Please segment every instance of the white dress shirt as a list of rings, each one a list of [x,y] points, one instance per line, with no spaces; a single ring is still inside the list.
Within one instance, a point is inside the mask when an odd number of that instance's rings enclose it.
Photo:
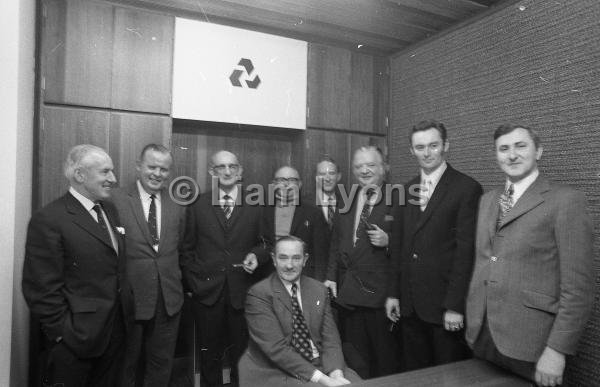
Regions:
[[[536,168],[531,174],[517,182],[513,183],[509,180],[507,179],[505,186],[505,191],[512,183],[513,185],[513,193],[512,197],[513,201],[513,207],[524,193],[535,181],[539,175],[539,170]]]
[[[424,211],[426,207],[428,202],[432,196],[436,187],[447,168],[447,164],[445,160],[438,168],[429,174],[426,174],[422,168],[421,171],[421,186],[426,188],[420,192],[422,193],[421,200],[421,210]]]

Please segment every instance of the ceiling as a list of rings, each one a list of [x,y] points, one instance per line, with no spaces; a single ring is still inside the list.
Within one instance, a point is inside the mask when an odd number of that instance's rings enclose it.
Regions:
[[[118,2],[153,8],[182,16],[189,16],[207,21],[283,35],[310,41],[330,44],[381,55],[388,55],[436,34],[490,9],[508,0],[112,0]]]

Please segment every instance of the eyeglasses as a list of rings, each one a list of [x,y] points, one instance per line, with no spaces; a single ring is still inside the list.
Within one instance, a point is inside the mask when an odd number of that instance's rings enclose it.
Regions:
[[[292,184],[297,184],[301,181],[300,180],[299,178],[292,177],[288,178],[280,177],[276,177],[278,178],[274,178],[273,181],[278,184],[289,183],[287,184],[294,183]]]
[[[213,166],[213,170],[217,171],[218,172],[222,172],[226,170],[228,168],[231,172],[235,173],[239,171],[240,167],[240,165],[238,164],[219,164],[221,165],[217,165]]]

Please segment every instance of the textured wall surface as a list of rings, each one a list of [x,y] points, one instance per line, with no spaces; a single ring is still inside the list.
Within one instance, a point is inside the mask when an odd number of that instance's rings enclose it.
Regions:
[[[510,5],[438,38],[395,55],[391,61],[391,110],[390,159],[393,182],[405,182],[417,172],[417,165],[408,152],[408,129],[422,119],[433,118],[444,122],[449,130],[450,151],[448,159],[453,166],[479,180],[486,190],[503,183],[503,175],[495,163],[492,133],[501,122],[515,122],[530,126],[540,132],[545,150],[540,163],[540,170],[552,180],[573,186],[586,193],[596,232],[596,269],[599,265],[600,197],[599,180],[600,158],[600,0],[571,0],[539,1],[529,0]],[[593,315],[588,325],[577,356],[568,364],[569,385],[598,386],[600,378],[600,305],[597,291]]]

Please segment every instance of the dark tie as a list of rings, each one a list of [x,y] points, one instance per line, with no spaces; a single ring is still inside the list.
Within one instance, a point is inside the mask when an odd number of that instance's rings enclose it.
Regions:
[[[330,203],[328,206],[327,217],[327,222],[330,230],[332,228],[333,224],[333,220],[335,212],[335,205]]]
[[[500,195],[499,202],[499,213],[497,223],[497,228],[499,228],[502,220],[514,205],[513,198],[514,189],[514,185],[510,184],[508,188]]]
[[[226,194],[226,195],[223,196],[224,203],[222,208],[224,212],[226,219],[229,219],[231,215],[233,208],[231,201],[232,201],[232,197]]]
[[[100,226],[104,231],[108,237],[108,239],[112,241],[110,237],[110,234],[107,228],[107,226],[104,217],[102,216],[101,203],[97,203],[93,206],[93,210],[96,212],[97,216],[97,221]]]
[[[356,231],[356,240],[363,238],[366,240],[368,239],[367,228],[368,218],[370,214],[372,206],[371,203],[371,199],[375,193],[375,191],[373,188],[369,188],[366,192],[366,199],[363,206],[360,216],[359,222]]]
[[[159,239],[157,225],[157,219],[155,199],[157,197],[153,194],[150,194],[150,200],[151,200],[149,209],[148,218],[148,225],[150,232],[152,240],[153,245],[159,245]]]
[[[310,343],[311,338],[301,309],[297,297],[297,283],[292,283],[292,309],[293,315],[292,322],[293,326],[291,343],[295,350],[303,357],[309,361],[311,361],[313,357],[312,349]]]

